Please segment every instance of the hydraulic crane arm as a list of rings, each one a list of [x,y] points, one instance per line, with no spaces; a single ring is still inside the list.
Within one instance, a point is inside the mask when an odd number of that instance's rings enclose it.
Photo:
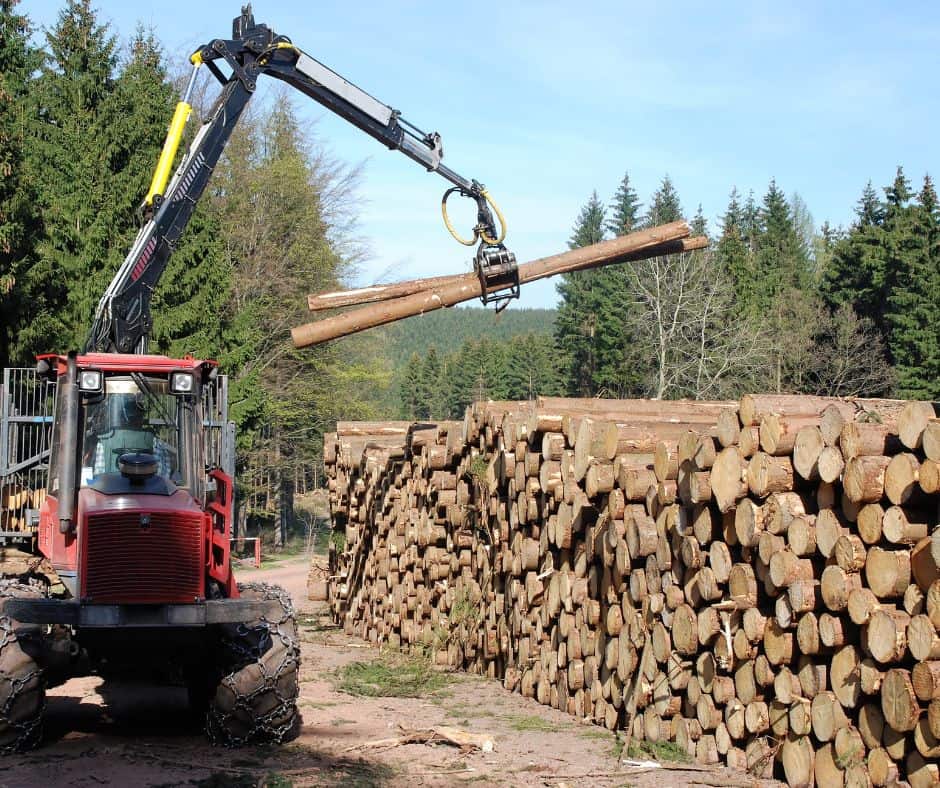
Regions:
[[[392,150],[398,150],[428,170],[437,173],[452,184],[441,201],[446,227],[464,245],[479,244],[474,263],[483,287],[483,302],[495,301],[500,309],[519,293],[515,256],[504,247],[505,221],[482,183],[466,178],[442,164],[443,150],[440,134],[424,132],[402,118],[400,113],[363,91],[295,46],[287,37],[278,35],[263,24],[256,24],[249,5],[233,22],[232,39],[215,39],[192,54],[193,71],[186,92],[173,117],[161,156],[143,206],[148,217],[123,263],[99,303],[86,351],[145,353],[152,324],[150,299],[229,139],[262,74],[282,80],[362,130]],[[189,102],[199,68],[204,65],[222,84],[221,92],[171,180],[170,173],[191,107]],[[446,200],[454,192],[477,201],[477,223],[470,239],[461,238],[452,227],[446,212]],[[498,232],[493,212],[501,225]],[[219,67],[224,63],[229,75]]]

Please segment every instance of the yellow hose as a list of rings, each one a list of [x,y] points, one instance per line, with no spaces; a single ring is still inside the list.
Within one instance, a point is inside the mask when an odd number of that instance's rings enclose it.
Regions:
[[[505,239],[507,232],[507,225],[504,217],[498,206],[492,198],[490,194],[487,190],[483,190],[482,194],[493,210],[500,224],[501,231],[498,239],[490,239],[483,230],[480,234],[483,241],[488,244],[495,245],[501,244]]]
[[[447,210],[447,200],[452,193],[461,189],[454,187],[445,192],[441,203],[443,219],[446,227],[454,239],[466,246],[473,246],[479,238],[489,245],[497,245],[503,242],[507,233],[507,224],[501,211],[487,190],[483,190],[481,194],[493,210],[499,222],[501,231],[498,238],[492,239],[483,231],[475,228],[473,237],[468,240],[460,236],[451,222]]]
[[[258,62],[263,65],[267,63],[273,53],[277,50],[288,49],[294,51],[298,56],[302,54],[301,50],[291,43],[285,42],[279,42],[271,47],[270,47],[261,54],[258,59]]]
[[[454,239],[464,246],[472,246],[476,243],[478,236],[478,231],[474,230],[474,235],[469,241],[459,235],[450,220],[447,210],[447,201],[450,195],[455,191],[459,191],[459,187],[453,187],[445,192],[442,198],[441,206],[443,219],[446,227]]]

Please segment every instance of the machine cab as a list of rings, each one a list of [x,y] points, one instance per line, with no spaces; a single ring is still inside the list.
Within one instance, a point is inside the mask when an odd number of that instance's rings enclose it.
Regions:
[[[106,373],[96,370],[85,370],[80,374],[81,405],[79,412],[79,434],[80,456],[78,480],[80,487],[90,487],[108,495],[142,486],[165,489],[186,488],[198,501],[204,497],[204,470],[201,466],[203,434],[197,388],[192,370],[157,376],[143,373]]]
[[[111,354],[44,357],[45,373],[55,377],[57,391],[47,498],[40,512],[38,546],[73,596],[92,602],[160,603],[189,601],[206,596],[207,568],[227,566],[232,486],[230,470],[233,457],[230,426],[225,419],[225,385],[220,385],[214,362],[158,356]]]

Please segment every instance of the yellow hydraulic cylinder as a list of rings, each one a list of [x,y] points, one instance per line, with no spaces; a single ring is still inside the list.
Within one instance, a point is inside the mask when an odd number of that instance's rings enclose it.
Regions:
[[[168,133],[148,192],[144,201],[144,205],[151,206],[156,195],[163,195],[168,182],[184,129],[192,110],[190,100],[199,66],[203,63],[201,57],[197,58],[198,52],[192,56],[193,68],[186,90],[182,99],[177,105],[169,127]]]
[[[163,194],[167,184],[185,126],[192,109],[191,104],[181,100],[176,107],[162,151],[148,192],[144,201],[147,206],[152,205],[154,196]]]

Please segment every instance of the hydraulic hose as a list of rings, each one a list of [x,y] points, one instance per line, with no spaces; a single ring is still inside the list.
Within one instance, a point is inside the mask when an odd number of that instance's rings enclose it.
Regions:
[[[446,228],[455,240],[466,246],[473,246],[479,239],[489,245],[498,245],[504,242],[507,232],[507,226],[506,221],[501,211],[487,190],[481,190],[480,195],[493,210],[500,224],[500,232],[498,238],[490,238],[484,229],[474,227],[473,237],[469,239],[463,238],[454,227],[449,217],[447,209],[447,202],[451,193],[458,192],[468,196],[462,187],[452,187],[443,194],[441,205],[442,215]]]

